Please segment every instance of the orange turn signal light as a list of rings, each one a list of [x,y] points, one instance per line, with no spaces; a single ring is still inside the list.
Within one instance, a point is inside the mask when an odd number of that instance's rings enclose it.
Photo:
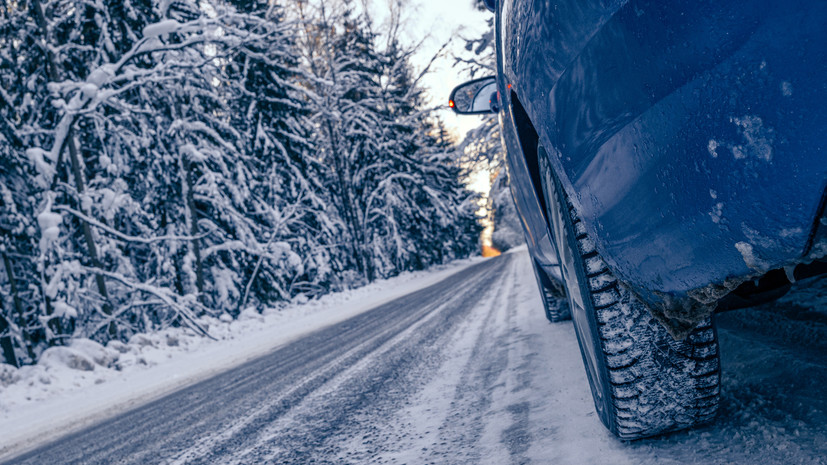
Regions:
[[[454,108],[455,106],[455,102],[453,100],[449,100],[449,107]]]

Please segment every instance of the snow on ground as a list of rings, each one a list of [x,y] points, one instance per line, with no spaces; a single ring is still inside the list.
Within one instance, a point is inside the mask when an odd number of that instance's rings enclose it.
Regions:
[[[343,463],[410,464],[414,463],[496,465],[509,464],[637,464],[649,454],[629,454],[628,446],[611,436],[596,417],[575,334],[570,322],[551,324],[545,318],[528,255],[523,251],[518,253],[499,285],[482,298],[475,311],[441,348],[446,360],[418,393],[376,427],[383,432],[368,442],[358,433],[344,440]]]
[[[410,272],[360,288],[330,295],[305,303],[296,303],[280,309],[266,309],[260,314],[252,309],[245,310],[235,322],[229,318],[202,318],[199,322],[215,340],[203,337],[186,328],[170,328],[156,333],[135,335],[127,344],[112,341],[105,347],[91,340],[75,340],[67,347],[57,347],[45,351],[40,364],[17,369],[0,363],[0,445],[0,457],[32,447],[155,399],[269,352],[315,330],[340,322],[391,300],[429,286],[482,260],[477,257],[419,272]]]
[[[593,464],[827,464],[827,338],[827,279],[821,278],[799,283],[785,299],[763,306],[719,315],[723,375],[721,413],[712,425],[635,442],[619,442],[603,426],[596,416],[572,323],[549,324],[545,319],[527,255],[522,254],[500,289],[510,289],[487,298],[450,343],[442,345],[447,360],[419,393],[377,427],[383,433],[366,444],[360,435],[344,440],[345,457],[357,456],[356,463]]]
[[[454,296],[435,306],[428,316],[397,335],[323,381],[279,419],[239,439],[247,449],[217,451],[243,464],[247,458],[287,453],[276,446],[289,430],[305,448],[298,456],[319,458],[318,463],[597,464],[827,464],[827,279],[821,278],[798,283],[789,295],[774,303],[718,316],[723,373],[720,415],[712,425],[631,443],[618,441],[604,428],[595,414],[572,323],[550,324],[545,318],[525,248],[503,258],[502,272],[484,282],[461,282]],[[45,366],[16,373],[20,380],[0,390],[2,442],[6,445],[43,431],[60,433],[130,407],[280,346],[311,330],[344,319],[398,296],[433,283],[466,266],[468,262],[433,273],[410,275],[263,316],[252,314],[235,323],[207,322],[218,343],[180,331],[147,336],[113,352],[87,343],[53,355]],[[306,424],[307,418],[323,418],[331,410],[342,424]],[[72,357],[76,352],[92,360],[95,370],[83,371],[87,364]],[[380,373],[391,373],[387,382],[373,379]],[[462,307],[462,317],[448,317]],[[424,359],[404,355],[413,350]],[[256,420],[239,415],[240,423]],[[101,365],[122,366],[121,372]]]

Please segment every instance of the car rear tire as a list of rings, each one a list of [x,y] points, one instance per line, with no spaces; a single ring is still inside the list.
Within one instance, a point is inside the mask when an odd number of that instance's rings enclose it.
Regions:
[[[532,259],[533,268],[540,292],[541,299],[543,304],[546,317],[550,322],[555,323],[572,319],[571,315],[566,297],[564,288],[559,284],[552,280],[535,259]]]
[[[654,318],[642,302],[615,278],[600,256],[552,169],[546,151],[540,145],[538,153],[542,184],[551,232],[560,260],[565,289],[596,409],[604,425],[621,439],[632,440],[690,427],[711,421],[717,413],[719,400],[720,368],[717,333],[711,320],[705,321],[684,340],[676,341]]]

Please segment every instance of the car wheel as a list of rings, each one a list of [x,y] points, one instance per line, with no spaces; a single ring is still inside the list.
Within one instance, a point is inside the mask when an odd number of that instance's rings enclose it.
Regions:
[[[703,323],[684,340],[676,341],[652,316],[643,303],[615,278],[600,256],[552,169],[546,152],[541,145],[538,152],[542,184],[551,232],[560,260],[562,274],[577,337],[597,412],[607,428],[622,439],[632,440],[689,427],[711,421],[718,410],[720,374],[717,335],[711,319]]]
[[[540,292],[541,298],[544,308],[546,317],[550,322],[554,323],[571,319],[571,315],[569,309],[564,289],[561,285],[552,280],[534,258],[532,260],[533,268]]]

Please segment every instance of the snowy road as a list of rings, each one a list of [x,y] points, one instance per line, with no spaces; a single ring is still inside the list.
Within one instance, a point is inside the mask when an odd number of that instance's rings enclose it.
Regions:
[[[612,439],[596,418],[571,323],[552,325],[545,320],[528,257],[524,251],[481,262],[434,285],[314,333],[251,362],[30,453],[9,463],[44,464],[78,463],[89,464],[203,463],[216,464],[291,463],[524,464],[668,463],[827,464],[827,316],[824,301],[826,284],[817,281],[776,305],[774,311],[732,312],[719,318],[724,375],[721,417],[713,426],[629,444]]]

